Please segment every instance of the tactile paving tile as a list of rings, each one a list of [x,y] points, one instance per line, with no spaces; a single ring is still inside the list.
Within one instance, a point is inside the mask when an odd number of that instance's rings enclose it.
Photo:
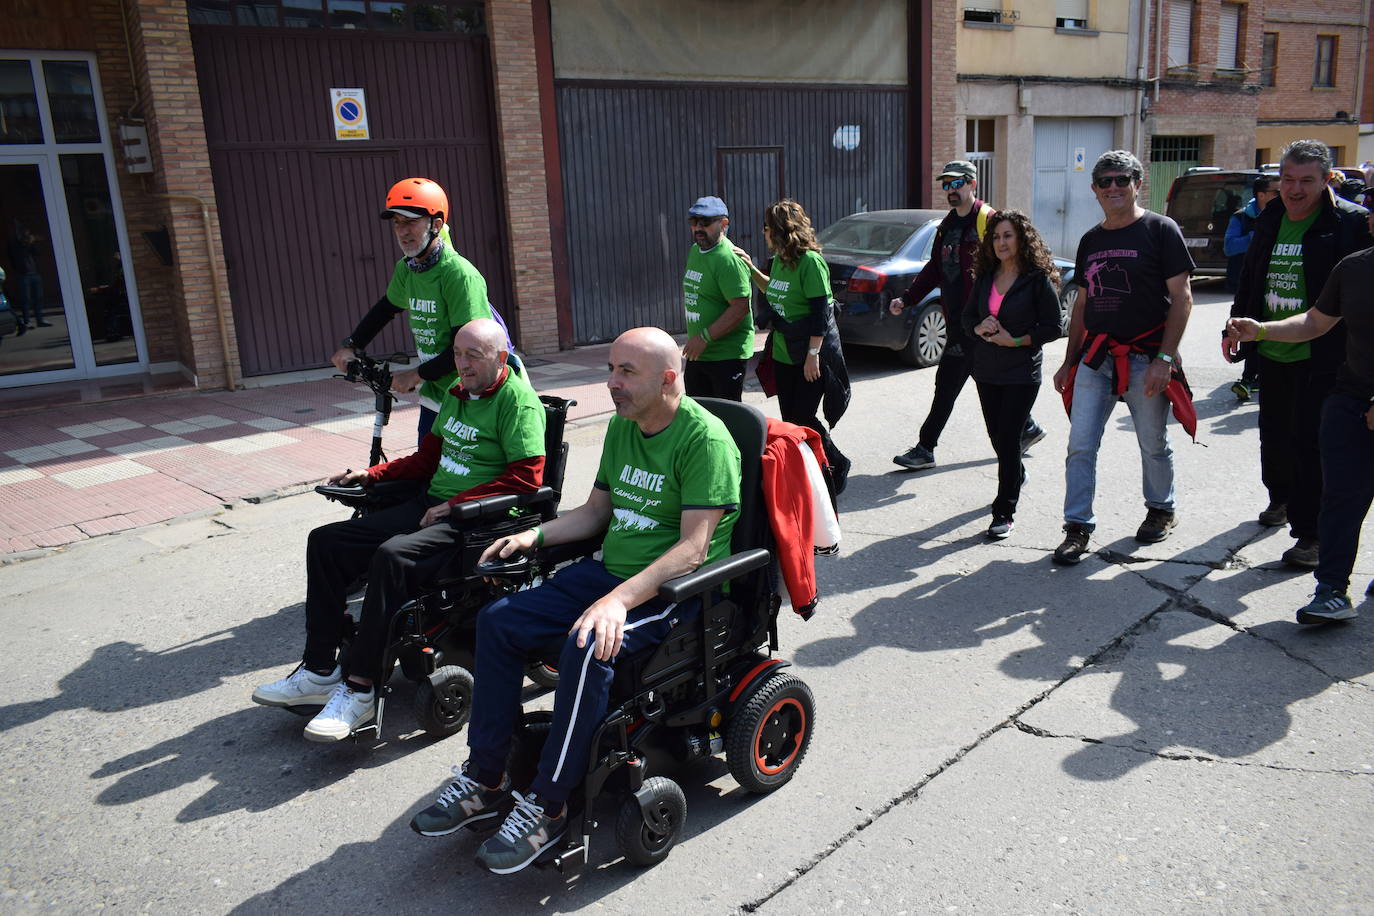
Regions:
[[[243,454],[260,451],[280,446],[295,444],[298,440],[284,434],[276,432],[262,432],[241,437],[210,442],[204,444],[213,449],[230,454]]]
[[[142,475],[155,473],[154,469],[127,459],[82,468],[50,475],[53,479],[73,489],[82,489],[104,483],[108,483]]]

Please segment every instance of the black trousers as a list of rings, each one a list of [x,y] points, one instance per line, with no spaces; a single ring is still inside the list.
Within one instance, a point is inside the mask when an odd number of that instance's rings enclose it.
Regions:
[[[1367,427],[1365,416],[1370,407],[1370,402],[1342,392],[1335,392],[1326,399],[1320,430],[1321,462],[1325,484],[1320,511],[1319,530],[1321,546],[1315,580],[1345,593],[1355,563],[1362,524],[1374,499],[1374,432]]]
[[[1020,491],[1025,478],[1021,442],[1033,404],[1039,392],[1039,384],[1013,384],[1009,385],[977,383],[977,389],[988,435],[998,460],[998,490],[991,509],[995,518],[1014,518]]]
[[[710,361],[696,360],[687,361],[684,379],[686,394],[692,397],[713,397],[741,402],[744,384],[746,359],[727,359]]]
[[[1322,406],[1334,383],[1333,373],[1312,373],[1310,359],[1285,363],[1258,356],[1260,384],[1259,405],[1260,450],[1262,478],[1271,502],[1286,504],[1291,533],[1294,538],[1319,538],[1318,519],[1322,497],[1322,468],[1319,441]]]
[[[445,521],[420,529],[420,520],[427,509],[441,501],[424,493],[394,507],[357,518],[321,526],[309,534],[307,550],[306,645],[303,660],[308,669],[332,669],[341,640],[348,587],[364,573],[368,579],[359,625],[349,653],[348,674],[379,681],[389,619],[403,603],[416,595],[422,582],[439,569],[448,550],[461,542],[462,531]]]
[[[824,375],[819,376],[815,381],[806,381],[803,364],[789,364],[775,361],[775,380],[781,418],[787,422],[812,429],[820,434],[825,455],[832,467],[841,468],[843,455],[834,444],[827,429],[819,417],[819,410],[824,394]]]
[[[929,412],[919,431],[918,443],[933,452],[972,371],[971,347],[969,343],[959,344],[951,339],[937,365],[934,392]],[[1023,431],[1028,435],[1038,428],[1034,420],[1027,416]]]

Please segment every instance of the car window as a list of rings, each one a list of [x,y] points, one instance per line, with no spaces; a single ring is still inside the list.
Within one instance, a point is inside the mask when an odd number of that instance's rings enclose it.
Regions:
[[[861,256],[889,257],[897,252],[912,234],[914,230],[912,226],[861,218],[845,218],[821,231],[817,240],[826,251]]]
[[[1246,192],[1244,187],[1208,185],[1185,186],[1176,192],[1169,206],[1169,215],[1177,221],[1212,221],[1231,217],[1245,202],[1241,195]]]

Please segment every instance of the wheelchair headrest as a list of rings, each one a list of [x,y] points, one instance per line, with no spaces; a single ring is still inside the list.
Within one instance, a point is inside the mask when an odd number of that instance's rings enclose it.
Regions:
[[[545,462],[544,485],[561,492],[566,461],[566,449],[563,442],[568,409],[576,405],[576,401],[549,395],[540,395],[539,399],[544,406],[546,426],[545,435]]]
[[[766,540],[760,525],[765,523],[762,513],[761,462],[767,439],[767,426],[765,416],[753,406],[734,401],[711,398],[697,398],[698,403],[722,422],[735,442],[741,456],[741,491],[739,513],[732,535],[732,551],[736,552],[765,544]]]

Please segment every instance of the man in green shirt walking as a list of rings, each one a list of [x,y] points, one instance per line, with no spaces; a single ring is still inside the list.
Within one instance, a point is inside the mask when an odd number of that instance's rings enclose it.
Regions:
[[[446,520],[453,506],[462,502],[504,493],[534,492],[543,482],[545,417],[542,405],[524,377],[508,370],[505,330],[492,319],[473,319],[454,335],[452,354],[460,381],[445,395],[433,427],[415,454],[364,470],[347,470],[330,478],[329,483],[348,486],[382,481],[429,478],[427,490],[400,505],[312,530],[307,546],[306,643],[302,662],[288,677],[257,687],[252,698],[258,704],[283,707],[324,704],[324,709],[304,728],[307,740],[338,741],[376,717],[374,681],[386,673],[379,672],[389,619],[461,540],[462,530]],[[361,616],[344,671],[337,659],[348,588],[363,573],[368,578]]]
[[[687,212],[694,242],[689,250],[683,281],[684,302],[688,338],[683,350],[686,358],[685,389],[689,396],[742,400],[745,364],[753,353],[754,330],[748,269],[735,255],[726,233],[729,223],[728,209],[720,197],[700,197]]]

